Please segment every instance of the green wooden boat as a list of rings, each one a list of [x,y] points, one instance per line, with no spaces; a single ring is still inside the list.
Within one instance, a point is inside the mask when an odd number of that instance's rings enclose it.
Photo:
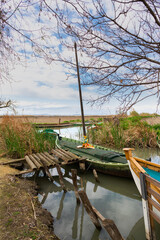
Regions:
[[[127,161],[124,153],[117,152],[100,146],[94,145],[95,149],[93,149],[77,148],[78,145],[82,145],[82,142],[75,140],[67,138],[63,138],[57,142],[57,146],[66,150],[68,150],[82,157],[86,158],[87,169],[95,169],[100,172],[107,174],[123,177],[131,177],[131,175]]]

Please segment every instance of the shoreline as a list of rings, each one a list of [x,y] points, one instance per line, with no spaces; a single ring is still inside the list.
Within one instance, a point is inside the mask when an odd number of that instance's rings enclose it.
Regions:
[[[31,239],[56,240],[60,240],[54,233],[54,219],[50,213],[45,209],[42,206],[38,199],[37,194],[37,190],[38,188],[35,182],[24,178],[18,178],[13,175],[19,171],[7,166],[0,165],[0,218],[0,240],[4,240],[5,239],[10,240],[14,239],[25,240]],[[2,161],[1,157],[0,161]]]

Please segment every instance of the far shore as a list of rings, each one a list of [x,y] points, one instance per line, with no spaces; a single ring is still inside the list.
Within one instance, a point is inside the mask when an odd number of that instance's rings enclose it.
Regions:
[[[38,123],[43,124],[45,123],[58,124],[62,123],[66,121],[72,121],[72,120],[76,122],[76,120],[81,120],[81,116],[79,115],[73,115],[75,116],[70,115],[66,116],[67,115],[57,115],[53,116],[39,115],[19,115],[13,116],[15,115],[11,116],[17,119],[17,120],[19,119],[23,121],[24,122]],[[113,118],[115,116],[113,115],[86,115],[85,118],[85,120],[98,119],[102,118],[103,119]],[[1,123],[4,116],[0,116],[0,123]]]

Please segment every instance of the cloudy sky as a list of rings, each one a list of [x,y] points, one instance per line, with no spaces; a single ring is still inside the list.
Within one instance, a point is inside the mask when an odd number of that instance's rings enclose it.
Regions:
[[[46,63],[45,60],[32,58],[30,53],[30,57],[25,59],[24,64],[16,63],[10,73],[11,77],[11,81],[9,82],[4,81],[0,89],[0,98],[4,100],[11,99],[14,103],[17,114],[52,115],[80,115],[80,108],[78,86],[77,77],[74,76],[67,78],[70,69],[67,69],[67,65],[65,65],[60,62],[52,62]],[[95,105],[93,106],[87,101],[97,96],[97,92],[95,87],[87,86],[82,88],[82,93],[84,101],[84,111],[85,115],[102,115],[115,114],[119,105],[118,100],[112,99],[110,103],[106,103],[101,106]],[[35,7],[28,12],[25,12],[25,20],[20,22],[13,16],[10,21],[18,28],[22,27],[27,30],[31,29],[33,30],[41,27],[41,22],[43,22],[44,30],[46,26],[53,29],[55,32],[56,24],[53,18],[51,22],[48,21],[44,15],[39,23],[35,19]],[[157,107],[156,102],[156,96],[155,98],[147,100],[134,106],[134,109],[139,112],[149,112],[151,113],[156,112]],[[14,42],[14,46],[17,51],[22,53],[22,41],[16,32],[11,32],[16,40]],[[48,46],[54,46],[55,49],[60,50],[57,35],[53,33],[52,38],[48,38]],[[75,58],[75,54],[73,50],[60,49],[66,57],[74,59]],[[31,46],[26,40],[24,48],[28,55],[31,51]],[[7,109],[2,109],[0,114],[13,113]],[[34,31],[34,34],[38,34],[38,32]],[[39,36],[34,35],[34,38],[39,37]],[[72,41],[70,43],[74,45]],[[85,60],[85,58],[81,60]]]
[[[6,100],[10,99],[14,102],[16,109],[17,114],[56,115],[80,115],[80,108],[78,86],[78,82],[76,77],[74,77],[67,79],[66,72],[67,70],[61,63],[48,65],[42,60],[37,63],[36,61],[27,64],[26,66],[16,65],[14,70],[12,72],[12,78],[11,82],[5,82],[2,86],[0,90],[1,97]],[[92,115],[96,114],[101,115],[115,114],[119,103],[114,99],[109,103],[106,103],[100,107],[101,106],[96,105],[92,106],[88,103],[88,99],[92,98],[92,96],[97,94],[94,87],[82,87],[82,93],[84,101],[84,113],[87,115]],[[156,99],[152,99],[138,104],[133,108],[139,112],[150,112],[152,113],[156,111]],[[9,114],[13,113],[9,110],[5,109],[1,111],[1,114],[9,113]]]

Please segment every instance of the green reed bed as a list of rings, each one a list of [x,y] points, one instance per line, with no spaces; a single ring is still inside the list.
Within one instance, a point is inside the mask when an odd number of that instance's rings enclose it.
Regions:
[[[135,117],[123,118],[116,118],[109,122],[104,123],[104,124],[96,129],[92,129],[88,131],[88,136],[90,141],[94,144],[105,145],[109,147],[121,148],[126,147],[157,147],[157,143],[156,136],[157,138],[157,133],[154,128],[150,126],[145,122],[141,121],[142,118],[139,116],[133,116]]]
[[[19,158],[23,157],[27,154],[31,154],[37,152],[48,151],[55,147],[55,141],[52,135],[46,134],[48,135],[38,132],[35,128],[34,129],[30,123],[23,123],[23,122],[19,120],[15,120],[14,118],[7,116],[5,118],[4,116],[0,129],[0,134],[1,138],[4,143],[6,150],[11,157]]]

